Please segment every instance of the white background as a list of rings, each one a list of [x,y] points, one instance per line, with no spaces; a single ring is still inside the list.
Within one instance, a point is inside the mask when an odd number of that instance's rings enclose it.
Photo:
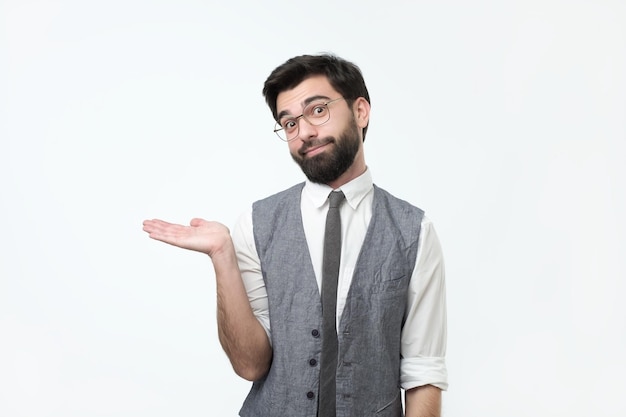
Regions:
[[[446,257],[449,325],[448,358],[450,389],[444,395],[444,416],[625,416],[626,362],[626,237],[626,152],[626,4],[622,1],[356,1],[276,2],[4,0],[0,8],[0,417],[168,416],[235,416],[250,385],[234,375],[217,339],[214,277],[209,258],[150,240],[141,229],[142,220],[154,217],[185,224],[195,215],[232,225],[250,203],[304,179],[272,131],[273,121],[261,95],[262,83],[273,68],[295,55],[331,51],[360,65],[372,96],[371,126],[365,143],[366,157],[377,184],[425,209],[437,227]]]

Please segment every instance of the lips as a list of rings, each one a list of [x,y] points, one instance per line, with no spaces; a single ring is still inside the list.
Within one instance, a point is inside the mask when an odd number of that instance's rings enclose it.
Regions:
[[[298,150],[298,154],[304,157],[318,149],[323,147],[328,144],[334,142],[334,138],[326,138],[324,139],[314,140],[307,142]]]

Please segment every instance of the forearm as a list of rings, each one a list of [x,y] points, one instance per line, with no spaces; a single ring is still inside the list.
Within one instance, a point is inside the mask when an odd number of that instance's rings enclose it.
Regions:
[[[216,275],[218,328],[220,341],[236,373],[243,378],[252,381],[259,379],[267,373],[272,359],[272,350],[265,331],[254,315],[252,311],[235,256],[233,251],[229,250],[225,253],[212,256]]]
[[[218,328],[220,341],[237,374],[248,380],[255,380],[267,373],[272,357],[272,350],[265,330],[254,315],[244,287],[231,236],[227,227],[222,224],[195,218],[186,226],[171,223],[157,219],[143,221],[143,229],[152,238],[178,247],[203,253],[211,257],[216,274],[218,315]]]
[[[426,386],[417,387],[406,391],[405,397],[406,409],[406,417],[440,417],[441,413],[441,390],[438,388],[431,385],[424,385]]]

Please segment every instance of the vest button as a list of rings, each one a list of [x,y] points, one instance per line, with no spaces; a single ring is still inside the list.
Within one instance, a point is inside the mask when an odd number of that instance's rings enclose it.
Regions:
[[[311,332],[312,336],[316,338],[318,338],[320,336],[320,332],[316,329],[313,329]]]
[[[312,367],[316,366],[317,362],[317,360],[313,358],[309,360],[309,363],[311,367]]]
[[[310,400],[314,398],[315,396],[314,392],[310,391],[308,393],[307,391],[307,395],[306,393],[308,399],[310,399]]]

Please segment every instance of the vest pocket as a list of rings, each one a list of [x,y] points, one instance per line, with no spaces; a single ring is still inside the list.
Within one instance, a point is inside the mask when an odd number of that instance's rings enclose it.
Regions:
[[[406,289],[407,285],[407,275],[405,271],[400,269],[393,269],[395,270],[379,271],[376,275],[373,287],[371,292],[377,293],[392,292]]]

